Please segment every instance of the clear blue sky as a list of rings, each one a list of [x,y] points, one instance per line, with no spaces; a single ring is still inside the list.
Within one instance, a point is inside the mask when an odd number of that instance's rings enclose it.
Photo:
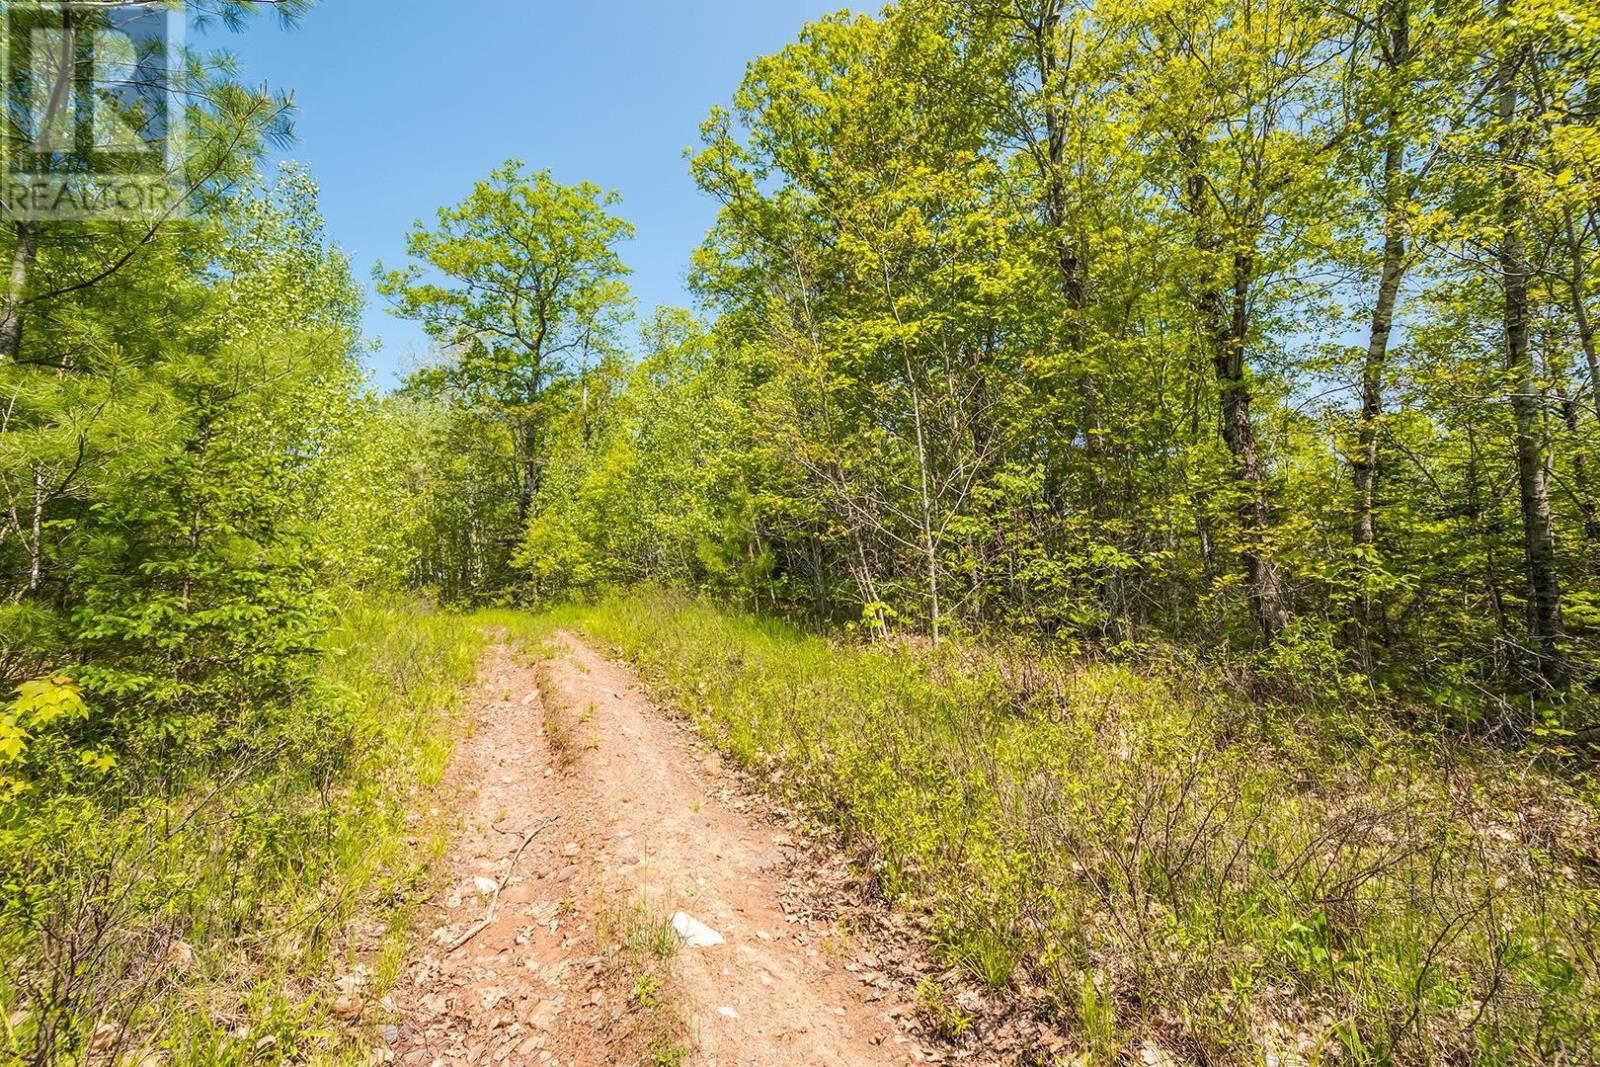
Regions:
[[[244,78],[295,92],[298,141],[285,155],[307,162],[322,186],[322,206],[333,240],[354,257],[358,280],[368,285],[373,262],[401,263],[405,230],[442,204],[458,200],[499,162],[514,155],[568,183],[587,179],[622,193],[622,213],[637,226],[637,238],[623,250],[642,315],[660,304],[688,304],[684,281],[689,256],[713,220],[716,206],[693,187],[683,155],[712,105],[728,101],[750,59],[782,48],[808,20],[847,5],[839,0],[621,0],[593,4],[570,0],[324,0],[292,31],[262,17],[241,35],[215,31],[191,43],[222,46],[238,56]],[[390,385],[427,346],[419,329],[394,318],[377,298],[370,298],[365,329],[385,345],[375,362],[380,384]]]

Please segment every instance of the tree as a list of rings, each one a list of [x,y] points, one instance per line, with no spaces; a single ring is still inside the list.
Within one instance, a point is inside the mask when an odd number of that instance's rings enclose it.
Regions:
[[[545,171],[528,174],[520,161],[507,161],[457,206],[440,209],[433,228],[418,223],[407,238],[411,264],[400,270],[375,270],[379,292],[389,298],[396,314],[420,322],[440,349],[441,364],[419,378],[459,395],[468,406],[493,415],[512,437],[517,471],[516,528],[500,535],[512,539],[520,533],[541,483],[558,386],[616,348],[617,332],[631,308],[617,246],[632,236],[632,226],[608,211],[620,198],[589,183],[566,187]]]
[[[175,228],[176,204],[167,210],[136,222],[47,223],[7,218],[0,209],[10,246],[0,261],[8,265],[0,298],[0,363],[22,359],[27,319],[49,314],[55,306],[130,269],[145,266],[151,252]],[[180,189],[182,199],[204,212],[238,183],[248,180],[252,163],[267,144],[285,144],[292,137],[292,99],[239,83],[227,56],[189,52],[182,70],[168,72],[170,83],[159,88],[169,108],[183,109],[190,133],[188,158],[173,161],[173,170],[163,177]],[[216,20],[234,32],[242,29],[254,13],[265,7],[274,10],[285,25],[293,25],[314,0],[199,0],[191,5],[197,27]],[[117,9],[138,6],[134,0],[112,0],[94,5],[75,5],[64,10],[63,46],[70,51],[74,34],[86,34],[115,15]],[[74,269],[38,281],[40,255],[50,256],[58,248]],[[51,93],[61,97],[78,73],[74,62],[62,62]],[[17,125],[23,111],[8,109],[2,121],[12,124],[10,143],[27,143],[28,131]]]
[[[1529,281],[1533,271],[1526,250],[1526,205],[1518,172],[1523,164],[1529,135],[1522,107],[1518,67],[1529,60],[1512,22],[1512,0],[1499,0],[1497,11],[1505,29],[1494,75],[1499,186],[1500,236],[1499,262],[1504,296],[1505,360],[1514,415],[1516,464],[1522,515],[1528,596],[1529,628],[1540,657],[1540,673],[1553,688],[1565,689],[1569,681],[1562,616],[1562,597],[1556,560],[1553,521],[1540,419],[1543,402],[1530,340]]]
[[[1360,409],[1356,442],[1349,461],[1356,503],[1352,535],[1358,566],[1370,565],[1376,542],[1375,489],[1378,476],[1379,438],[1383,409],[1384,378],[1400,289],[1408,265],[1407,235],[1412,213],[1411,175],[1407,171],[1407,149],[1417,120],[1408,106],[1415,74],[1411,0],[1381,0],[1373,14],[1370,32],[1374,68],[1370,82],[1375,107],[1381,115],[1376,138],[1381,158],[1376,198],[1381,211],[1381,260],[1367,343],[1360,376]],[[1361,663],[1371,665],[1369,642],[1374,627],[1375,601],[1369,588],[1358,588],[1352,607],[1352,644]]]

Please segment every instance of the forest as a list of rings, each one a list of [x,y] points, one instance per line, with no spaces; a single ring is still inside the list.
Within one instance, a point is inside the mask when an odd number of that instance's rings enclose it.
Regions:
[[[696,308],[639,309],[630,290],[628,206],[615,193],[514,157],[408,231],[405,257],[373,272],[374,299],[427,334],[431,358],[393,390],[374,385],[360,319],[368,288],[328,232],[308,168],[268,163],[294,140],[290,98],[243,82],[221,50],[188,55],[186,217],[0,224],[0,977],[0,1063],[368,1063],[362,1029],[341,1023],[333,988],[351,922],[376,915],[391,979],[449,828],[412,810],[443,776],[488,625],[541,634],[557,620],[616,649],[732,759],[874,859],[874,894],[927,918],[929,950],[959,978],[917,987],[928,1028],[981,1063],[1004,1012],[1051,1019],[1072,1051],[1004,1063],[1587,1064],[1600,1054],[1600,213],[1600,8],[1568,0],[897,0],[873,15],[844,12],[809,23],[708,111],[686,165],[718,217],[690,262]],[[191,18],[243,33],[265,18],[317,19],[313,4],[190,0]],[[972,1010],[961,982],[1006,1008]]]

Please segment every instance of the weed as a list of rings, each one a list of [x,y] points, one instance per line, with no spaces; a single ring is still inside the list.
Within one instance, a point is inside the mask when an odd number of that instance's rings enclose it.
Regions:
[[[663,908],[636,899],[625,902],[603,899],[597,904],[595,920],[596,944],[610,971],[613,988],[627,989],[630,1009],[617,1038],[622,1047],[634,1049],[636,1061],[682,1064],[687,1050],[683,1040],[687,1030],[673,992],[671,966],[680,942]]]
[[[948,939],[942,947],[942,954],[993,990],[1000,990],[1009,986],[1019,962],[1017,945],[1013,939],[991,930],[979,929],[960,934]]]
[[[632,1002],[640,1008],[652,1008],[658,1005],[661,991],[660,979],[654,973],[644,973],[637,977],[630,995]]]
[[[549,683],[547,675],[548,665],[543,665],[538,676],[544,711],[543,726],[546,739],[551,753],[552,765],[562,771],[570,770],[575,763],[579,754],[576,737],[568,716],[557,697],[558,689]]]
[[[925,978],[917,985],[916,998],[920,1010],[934,1032],[946,1040],[954,1041],[966,1034],[972,1023],[971,1017],[959,1010],[953,998],[939,981],[931,978]]]
[[[830,932],[817,942],[817,948],[820,953],[836,960],[845,960],[851,955],[852,947],[852,938],[849,930],[841,925],[835,925]]]
[[[688,1050],[685,1046],[672,1039],[658,1037],[651,1042],[648,1049],[649,1063],[654,1067],[681,1067],[687,1060]]]
[[[1115,1063],[1118,1046],[1115,1003],[1102,992],[1100,985],[1091,974],[1083,974],[1080,981],[1077,1004],[1077,1020],[1084,1039],[1096,1061],[1106,1064]]]
[[[164,1062],[174,1065],[243,1062],[258,1045],[264,1059],[328,1061],[366,1050],[326,1020],[320,990],[352,968],[347,925],[358,912],[377,925],[364,946],[375,964],[362,993],[377,998],[395,979],[416,912],[446,837],[442,816],[407,817],[439,782],[462,724],[454,716],[483,642],[473,623],[407,602],[358,601],[348,604],[331,635],[321,677],[286,708],[252,710],[254,728],[220,765],[185,758],[151,781],[127,780],[98,792],[53,797],[49,804],[0,813],[0,1009],[0,1062]]]
[[[646,593],[563,613],[561,620],[632,658],[656,698],[684,712],[722,751],[804,810],[874,848],[884,891],[931,916],[942,957],[993,988],[1015,983],[1019,971],[1074,1011],[1097,1060],[1115,1063],[1152,1040],[1204,1063],[1257,1064],[1278,1041],[1359,1063],[1584,1063],[1600,1061],[1600,977],[1591,948],[1600,941],[1600,901],[1593,866],[1594,787],[1544,771],[1532,760],[1406,730],[1387,717],[1322,693],[1299,705],[1259,702],[1219,669],[1155,649],[1120,663],[1071,661],[1020,648],[855,648],[667,594]],[[941,989],[926,990],[930,1019],[947,1033],[962,1030],[965,1016]]]

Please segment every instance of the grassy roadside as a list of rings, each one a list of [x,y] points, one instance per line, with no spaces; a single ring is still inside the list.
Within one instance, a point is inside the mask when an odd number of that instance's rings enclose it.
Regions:
[[[143,1064],[368,1063],[368,1043],[352,1035],[350,1002],[376,998],[396,974],[412,911],[444,840],[443,828],[422,815],[450,757],[462,690],[472,679],[483,638],[474,622],[408,602],[357,601],[341,611],[318,677],[245,749],[224,765],[171,782],[42,800],[24,794],[0,813],[0,859],[6,884],[0,926],[0,1063]]]
[[[643,594],[553,616],[625,651],[660,697],[687,710],[728,753],[844,831],[860,847],[888,895],[934,916],[940,953],[991,986],[1021,990],[1073,1032],[1089,1061],[1108,1064],[1140,1052],[1204,1063],[1593,1063],[1600,1054],[1600,860],[1592,783],[1544,772],[1531,760],[1408,733],[1377,713],[1332,706],[1270,706],[1246,700],[1201,667],[1058,662],[972,649],[863,650],[665,594]]]

